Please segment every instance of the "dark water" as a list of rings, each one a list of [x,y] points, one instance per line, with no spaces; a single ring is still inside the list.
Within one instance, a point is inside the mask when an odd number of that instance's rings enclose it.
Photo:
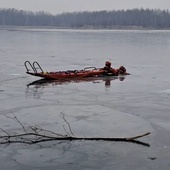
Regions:
[[[94,169],[100,169],[104,170],[117,169],[121,170],[128,169],[138,169],[142,170],[149,169],[156,169],[166,170],[170,168],[170,108],[169,104],[170,100],[170,60],[169,56],[170,52],[170,31],[130,31],[76,30],[21,29],[20,29],[14,29],[0,30],[0,65],[1,69],[0,76],[0,125],[2,136],[6,132],[11,134],[22,133],[24,130],[21,125],[14,118],[14,114],[24,126],[38,126],[44,129],[65,135],[72,133],[76,136],[81,137],[130,137],[142,134],[149,131],[151,134],[139,140],[143,142],[148,143],[150,147],[134,144],[133,143],[96,141],[48,142],[37,145],[12,144],[8,145],[1,145],[0,161],[2,169]],[[74,69],[81,69],[88,66],[102,67],[107,59],[112,62],[113,67],[125,66],[131,75],[121,78],[88,80],[84,81],[58,82],[51,82],[43,84],[35,84],[27,85],[39,79],[39,78],[26,75],[24,65],[26,60],[39,62],[45,71],[52,71]],[[71,132],[67,123],[68,121],[71,128]],[[66,121],[64,121],[63,114]]]

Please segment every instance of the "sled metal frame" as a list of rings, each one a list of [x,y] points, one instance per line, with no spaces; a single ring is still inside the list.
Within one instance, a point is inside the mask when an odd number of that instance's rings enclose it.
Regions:
[[[38,62],[35,61],[35,63],[34,61],[32,65],[30,62],[31,61],[25,61],[25,63],[24,64],[26,69],[28,73],[31,71],[35,73],[38,73],[38,69],[39,70],[42,72],[44,72],[42,68],[41,67]]]

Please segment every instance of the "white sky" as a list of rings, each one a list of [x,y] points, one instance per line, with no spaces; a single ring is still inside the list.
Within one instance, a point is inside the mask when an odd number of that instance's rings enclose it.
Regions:
[[[0,8],[13,8],[25,10],[34,11],[45,11],[54,14],[65,12],[82,11],[97,11],[101,10],[126,9],[139,8],[166,9],[170,9],[170,0],[0,0]]]

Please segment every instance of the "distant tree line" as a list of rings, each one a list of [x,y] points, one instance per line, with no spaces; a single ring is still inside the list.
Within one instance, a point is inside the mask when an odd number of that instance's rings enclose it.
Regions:
[[[140,27],[144,28],[163,29],[170,29],[170,14],[169,10],[151,9],[142,9],[122,10],[102,11],[90,12],[84,11],[86,12],[80,12],[64,13],[56,15],[53,15],[49,13],[41,11],[42,12],[34,12],[21,10],[11,9],[0,9],[0,25],[26,26],[53,26],[65,28],[69,27],[70,28],[98,28],[131,27]]]

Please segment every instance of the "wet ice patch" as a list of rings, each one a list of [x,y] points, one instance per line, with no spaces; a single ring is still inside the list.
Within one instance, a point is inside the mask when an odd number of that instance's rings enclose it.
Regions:
[[[170,94],[170,89],[165,89],[167,90],[160,91],[159,93]]]
[[[149,131],[153,131],[153,130],[149,123],[143,119],[138,117],[103,106],[97,105],[81,105],[65,107],[65,105],[58,105],[54,104],[49,107],[47,103],[47,106],[39,106],[31,108],[27,108],[19,110],[15,114],[21,122],[27,125],[33,125],[31,126],[37,125],[44,129],[46,129],[65,135],[67,131],[70,134],[69,125],[71,129],[75,136],[82,137],[126,137],[133,136],[144,133]],[[12,127],[10,123],[8,118],[1,123],[2,129],[8,125],[9,130],[13,130],[18,128],[18,124],[14,121],[16,127]],[[64,120],[68,120],[69,126],[68,125]]]

